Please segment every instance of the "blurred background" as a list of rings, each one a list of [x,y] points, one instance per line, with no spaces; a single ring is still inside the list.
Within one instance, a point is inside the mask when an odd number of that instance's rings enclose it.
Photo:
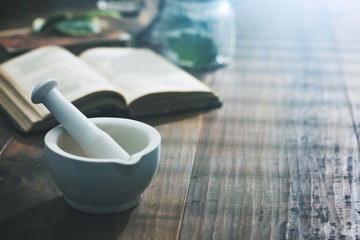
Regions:
[[[17,28],[30,27],[34,19],[38,17],[46,18],[48,16],[56,12],[83,12],[89,10],[98,8],[99,2],[104,2],[108,0],[79,0],[75,1],[71,0],[35,0],[31,1],[23,0],[1,0],[0,7],[0,30],[4,30]],[[142,30],[150,24],[158,14],[160,8],[162,7],[165,0],[118,0],[119,3],[123,3],[120,7],[123,11],[123,18],[119,24],[122,29],[132,34],[135,34]],[[130,9],[130,13],[129,15],[129,5],[132,9],[134,4],[130,3],[137,3],[136,6],[140,6],[136,12]]]
[[[91,9],[96,7],[96,0],[79,0],[75,1],[71,0],[34,0],[30,1],[24,0],[1,0],[0,7],[0,29],[9,29],[22,27],[26,27],[27,23],[31,23],[34,17],[34,16],[43,17],[47,16],[53,12],[58,11],[75,11],[85,9]]]

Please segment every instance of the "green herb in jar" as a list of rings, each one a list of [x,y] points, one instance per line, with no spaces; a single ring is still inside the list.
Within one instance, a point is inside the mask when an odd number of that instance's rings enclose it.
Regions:
[[[193,28],[188,29],[174,30],[168,33],[168,37],[169,43],[171,49],[177,56],[180,62],[182,62],[184,66],[191,67],[201,67],[208,64],[216,61],[216,57],[218,53],[217,48],[213,40],[211,35],[205,30],[200,30]]]

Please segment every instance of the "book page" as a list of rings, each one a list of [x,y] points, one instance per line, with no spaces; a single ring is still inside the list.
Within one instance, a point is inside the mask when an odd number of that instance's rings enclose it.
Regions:
[[[94,48],[86,51],[79,57],[104,76],[114,85],[125,98],[128,104],[140,97],[151,93],[168,92],[208,92],[212,91],[208,87],[186,72],[170,63],[162,57],[150,50],[145,49],[123,48],[110,47],[108,48]]]
[[[100,75],[87,66],[87,65],[74,55],[68,51],[60,47],[54,46],[45,46],[37,49],[15,58],[0,65],[0,72],[10,83],[24,98],[31,105],[38,111],[41,116],[48,113],[47,109],[41,105],[35,105],[31,103],[31,94],[36,84],[46,79],[52,78],[57,80],[58,84],[58,89],[69,101],[73,101],[81,97],[96,91],[107,90],[113,90],[113,87]]]

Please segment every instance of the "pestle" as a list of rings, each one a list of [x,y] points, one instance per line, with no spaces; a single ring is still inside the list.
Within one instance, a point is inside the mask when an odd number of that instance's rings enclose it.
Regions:
[[[32,93],[31,99],[33,103],[43,103],[47,108],[64,128],[79,144],[88,157],[97,158],[108,158],[123,159],[125,160],[130,158],[129,154],[110,136],[105,132],[100,129],[94,124],[71,103],[56,89],[57,84],[56,80],[50,79],[41,82],[35,87]]]

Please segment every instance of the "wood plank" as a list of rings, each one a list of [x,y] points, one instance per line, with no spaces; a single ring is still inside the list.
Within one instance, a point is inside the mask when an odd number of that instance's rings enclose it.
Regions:
[[[1,113],[0,114],[0,151],[0,155],[1,157],[1,152],[5,149],[8,142],[12,135],[12,134],[16,133],[8,119]]]
[[[353,25],[353,22],[356,18],[360,9],[360,4],[356,1],[349,1],[349,7],[346,7],[333,3],[332,7],[334,11],[342,7],[344,14],[338,16],[334,21],[334,31],[336,34],[334,41],[336,41],[338,48],[338,61],[341,67],[341,76],[344,82],[344,88],[347,94],[350,109],[353,119],[353,126],[357,139],[359,148],[360,138],[360,83],[359,79],[360,69],[360,46],[359,42],[360,38],[360,30]],[[360,230],[358,225],[360,209],[360,176],[359,155],[354,159],[353,170],[353,175],[351,176],[353,180],[352,185],[353,193],[348,200],[349,208],[353,209],[356,213],[348,216],[355,219],[355,227],[351,227],[357,239],[360,237]]]
[[[198,115],[193,117],[179,121],[171,121],[166,124],[162,124],[157,127],[162,137],[162,152],[159,167],[155,177],[150,187],[145,191],[141,203],[134,209],[125,229],[121,234],[121,239],[177,239],[183,214],[192,169],[200,131],[202,124],[202,115]]]
[[[0,190],[1,194],[0,203],[0,222],[26,209],[34,206],[47,200],[49,200],[60,195],[60,192],[52,181],[49,174],[44,156],[43,143],[43,135],[29,136],[28,137],[22,136],[15,132],[6,142],[2,150],[0,158]]]
[[[263,11],[247,2],[249,8],[243,11],[239,8],[240,35],[238,43],[238,53],[235,66],[217,74],[213,87],[219,90],[221,96],[225,96],[224,107],[219,111],[211,113],[205,118],[194,165],[180,238],[185,239],[272,239],[325,238],[355,238],[359,222],[357,213],[353,206],[354,200],[358,193],[358,185],[354,185],[355,169],[359,169],[358,156],[358,147],[340,68],[336,42],[333,41],[331,22],[326,8],[310,5],[301,6],[292,1],[285,3],[277,0],[272,9],[269,5],[274,3],[264,1]],[[278,8],[280,3],[289,4],[294,8]],[[208,129],[220,129],[215,132]]]

